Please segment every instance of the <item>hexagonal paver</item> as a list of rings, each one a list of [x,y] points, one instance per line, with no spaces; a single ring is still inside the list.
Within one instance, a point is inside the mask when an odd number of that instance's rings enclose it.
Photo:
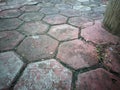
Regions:
[[[58,45],[58,42],[55,40],[45,35],[41,35],[39,36],[35,36],[27,37],[20,45],[17,49],[17,52],[28,60],[31,61],[37,60],[45,58],[50,58],[54,56],[55,55],[55,51]]]
[[[13,19],[0,19],[0,31],[7,30],[11,30],[15,29],[24,22],[16,18]]]
[[[43,20],[48,23],[51,24],[61,24],[66,23],[67,19],[66,17],[58,14],[54,14],[56,15],[50,15],[46,16]]]
[[[10,10],[5,10],[0,12],[0,18],[9,18],[18,17],[20,14],[21,16],[21,14],[20,10],[16,9],[12,9]]]
[[[111,70],[120,74],[120,67],[119,69],[120,65],[120,54],[119,56],[120,50],[120,45],[116,45],[118,46],[115,45],[113,46],[109,46],[111,47],[106,48],[105,53],[104,65],[110,70]]]
[[[56,8],[48,7],[50,8],[43,8],[39,11],[45,14],[56,14],[60,11]]]
[[[8,88],[15,77],[23,65],[23,62],[16,56],[14,52],[3,52],[5,53],[0,53],[0,89],[3,90],[7,90],[9,89],[5,89]]]
[[[60,14],[61,13],[63,15],[67,16],[67,17],[80,16],[81,14],[81,12],[77,10],[71,9],[64,9],[66,10],[61,10]]]
[[[78,38],[79,29],[75,27],[65,24],[61,25],[58,25],[51,27],[50,31],[48,33],[52,36],[61,41],[74,39],[77,38]]]
[[[57,4],[54,6],[58,9],[63,10],[70,8],[68,9],[72,9],[72,6],[68,4],[63,4],[59,3],[61,4]]]
[[[70,87],[71,89],[71,84],[72,74],[69,70],[65,68],[59,63],[53,59],[49,60],[40,62],[32,63],[34,64],[29,64],[27,68],[25,70],[22,76],[14,88],[16,90],[71,90]]]
[[[19,9],[25,12],[38,11],[40,8],[40,6],[36,5],[27,5],[22,7]]]
[[[22,25],[18,30],[19,31],[25,33],[27,35],[41,34],[45,33],[48,29],[49,26],[46,24],[40,21],[36,21],[34,22],[28,22]]]
[[[77,26],[82,28],[86,27],[86,25],[84,24],[89,23],[87,26],[90,26],[93,25],[93,20],[90,19],[85,17],[73,17],[69,19],[68,23],[70,23],[72,25]],[[91,22],[92,23],[90,23],[90,22]]]
[[[16,31],[2,31],[4,32],[0,32],[0,51],[13,49],[13,48],[25,37]]]
[[[117,77],[106,71],[102,69],[97,69],[95,70],[94,70],[81,74],[78,75],[78,79],[76,83],[76,90],[119,90],[120,88],[120,79]]]
[[[85,67],[89,67],[93,65],[98,63],[96,48],[92,45],[84,42],[85,41],[77,40],[72,40],[74,41],[70,41],[62,43],[59,47],[57,57],[58,58],[63,62],[66,64],[67,64],[75,69],[83,68]]]
[[[108,43],[117,44],[119,40],[119,38],[113,35],[108,32],[106,31],[108,30],[103,29],[101,23],[96,23],[96,24],[92,26],[81,30],[81,36],[85,38],[83,39],[86,39],[86,41],[91,41],[96,44],[104,44]]]
[[[25,13],[21,16],[19,18],[25,21],[34,21],[41,20],[44,16],[45,15],[39,12],[28,12],[30,13]]]

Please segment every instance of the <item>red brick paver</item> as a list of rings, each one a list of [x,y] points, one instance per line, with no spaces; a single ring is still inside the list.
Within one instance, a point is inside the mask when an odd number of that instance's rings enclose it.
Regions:
[[[113,44],[117,44],[119,40],[119,38],[111,34],[104,29],[102,27],[101,23],[96,23],[96,24],[92,26],[81,30],[81,36],[85,38],[84,39],[87,41],[90,41],[96,44],[107,44],[112,43]]]
[[[16,31],[2,31],[4,32],[0,32],[0,51],[7,50],[14,49],[14,47],[25,37]]]
[[[18,46],[17,51],[18,53],[24,57],[29,61],[32,61],[41,59],[46,58],[50,58],[54,56],[55,55],[55,51],[58,45],[58,41],[57,41],[53,39],[48,36],[44,35],[39,35],[41,36],[34,36],[28,37]]]
[[[97,56],[96,48],[92,45],[84,42],[84,41],[79,40],[76,40],[67,42],[61,44],[59,48],[57,58],[58,58],[63,62],[67,64],[76,69],[87,67],[94,65],[98,63]]]
[[[79,89],[84,90],[119,90],[120,88],[120,84],[119,86],[120,82],[120,79],[117,77],[102,69],[98,69],[96,70],[90,71],[86,73],[80,74],[78,75],[78,79],[76,83],[76,90],[81,90]]]
[[[75,27],[65,24],[61,25],[58,25],[51,27],[50,31],[47,33],[49,34],[57,39],[61,41],[74,39],[77,38],[78,38],[79,29]]]
[[[51,60],[48,60],[40,62],[33,63],[28,65],[28,66],[25,70],[22,76],[18,82],[17,83],[14,89],[17,90],[26,90],[24,89],[31,90],[71,90],[71,82],[72,74],[69,70],[64,67],[59,63],[53,59],[49,59]]]
[[[49,27],[50,26],[40,21],[34,21],[36,22],[32,21],[34,22],[28,22],[19,27],[18,31],[19,31],[26,34],[26,35],[30,35],[41,34],[45,33],[48,29]]]
[[[111,34],[104,29],[103,28],[101,23],[103,19],[104,14],[106,7],[106,0],[4,0],[0,1],[0,90],[120,90],[120,46],[120,41],[119,37]]]
[[[43,20],[48,23],[51,24],[61,24],[66,23],[67,19],[67,17],[57,14],[53,14],[55,15],[47,15]]]

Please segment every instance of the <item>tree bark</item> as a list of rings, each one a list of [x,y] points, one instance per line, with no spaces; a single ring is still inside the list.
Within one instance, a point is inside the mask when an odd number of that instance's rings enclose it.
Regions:
[[[118,35],[116,36],[120,36],[120,0],[110,0],[106,10],[105,15],[103,22],[103,24],[106,29],[107,30],[113,34]]]

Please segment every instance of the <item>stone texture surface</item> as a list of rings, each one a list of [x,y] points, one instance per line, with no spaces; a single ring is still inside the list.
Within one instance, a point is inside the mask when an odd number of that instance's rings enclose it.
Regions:
[[[48,33],[52,36],[61,41],[73,39],[78,38],[79,29],[75,27],[65,24],[61,25],[59,25],[51,27],[50,31]]]
[[[72,74],[69,70],[65,68],[59,63],[53,59],[50,59],[50,60],[39,62],[33,63],[28,65],[28,66],[25,70],[22,76],[18,82],[17,83],[14,89],[17,90],[72,90],[70,89],[71,87],[71,82]]]
[[[98,21],[102,21],[106,6],[108,0],[0,0],[0,90],[61,90],[120,90],[120,68],[119,70],[120,64],[120,47],[119,38],[109,33],[101,27],[101,23]],[[100,47],[104,46],[100,44],[106,44],[104,48],[96,48],[98,43]],[[100,69],[102,66],[106,67],[106,70]],[[22,59],[26,65],[27,64],[26,68],[21,60]],[[92,42],[86,42],[90,40]]]
[[[19,31],[26,34],[26,35],[30,35],[41,34],[45,33],[48,29],[49,27],[50,26],[40,21],[34,21],[36,22],[32,21],[34,22],[28,22],[19,27],[19,29],[16,29]]]
[[[46,7],[48,8],[43,8],[39,11],[45,14],[56,14],[60,11],[56,8],[55,8],[51,7],[53,8],[49,7],[50,8]]]
[[[67,17],[80,16],[81,14],[82,13],[77,10],[71,9],[64,9],[66,10],[62,10],[60,13],[63,15],[67,16]]]
[[[42,20],[48,23],[53,25],[54,24],[61,24],[66,23],[67,19],[67,17],[57,14],[53,14],[55,15],[48,15]]]
[[[96,48],[92,45],[80,40],[72,40],[74,41],[65,42],[60,45],[59,48],[58,52],[57,57],[58,58],[63,62],[66,64],[67,64],[75,69],[83,68],[85,67],[89,67],[98,63],[97,56]]]
[[[120,79],[113,75],[102,69],[96,69],[98,70],[89,71],[89,72],[78,75],[78,79],[76,83],[76,90],[81,90],[79,89],[84,90],[119,90],[120,88],[119,83],[120,85]]]
[[[106,47],[105,54],[104,65],[106,66],[108,70],[111,70],[120,74],[120,67],[119,69],[120,65],[120,45],[116,45],[118,46],[114,45],[112,46],[111,46],[107,48]]]
[[[0,51],[13,49],[13,48],[25,37],[16,31],[2,31],[4,32],[0,32]]]
[[[81,30],[81,35],[86,41],[90,41],[96,44],[109,44],[110,43],[115,44],[119,43],[119,38],[111,34],[104,29],[103,28],[101,24],[102,23],[96,23],[95,25]]]
[[[38,11],[41,7],[37,5],[27,5],[22,7],[19,9],[25,12],[31,12]]]
[[[56,48],[57,48],[58,44],[59,43],[55,40],[45,35],[41,35],[39,36],[35,36],[27,37],[20,45],[17,49],[17,52],[24,57],[29,61],[39,60],[45,58],[50,58],[54,56]]]
[[[24,22],[22,22],[22,21],[16,18],[12,19],[0,19],[0,31],[7,30],[11,30],[15,29]]]
[[[28,13],[24,13],[22,16],[18,17],[24,21],[28,22],[29,21],[36,21],[41,20],[44,16],[45,15],[39,12],[32,12],[30,13],[29,11]]]
[[[17,9],[11,9],[9,10],[5,10],[0,12],[0,18],[10,18],[17,17],[21,15],[21,11]]]
[[[82,28],[86,26],[84,25],[89,22],[90,27],[92,24],[93,26],[93,21],[91,19],[83,17],[73,17],[69,19],[68,23],[70,23],[72,25],[77,26]],[[91,25],[90,23],[91,21]]]
[[[8,90],[5,88],[8,88],[15,77],[23,65],[23,62],[18,58],[14,52],[3,52],[5,53],[0,53],[0,90]]]

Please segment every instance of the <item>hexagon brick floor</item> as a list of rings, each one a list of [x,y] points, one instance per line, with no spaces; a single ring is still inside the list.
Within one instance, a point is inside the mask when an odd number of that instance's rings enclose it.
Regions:
[[[101,24],[108,0],[0,0],[0,90],[120,90],[120,38],[111,34],[104,29]]]

